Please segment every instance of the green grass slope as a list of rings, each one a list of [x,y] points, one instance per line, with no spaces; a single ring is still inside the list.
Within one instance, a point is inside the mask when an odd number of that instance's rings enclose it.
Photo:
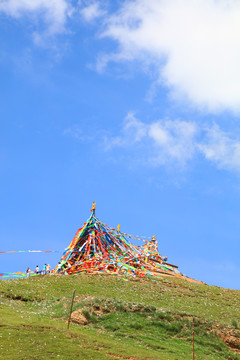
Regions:
[[[195,340],[195,360],[239,359],[240,345],[240,291],[192,283],[177,279],[143,280],[126,278],[110,275],[91,275],[84,274],[71,276],[42,276],[26,279],[0,281],[0,359],[37,359],[59,359],[63,360],[80,359],[126,359],[139,360],[144,359],[175,360],[185,360],[192,359],[192,333],[194,320]],[[70,328],[67,330],[67,320],[69,313],[73,289],[77,289]]]

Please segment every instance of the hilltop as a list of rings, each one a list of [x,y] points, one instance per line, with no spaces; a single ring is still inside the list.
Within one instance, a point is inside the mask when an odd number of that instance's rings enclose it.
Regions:
[[[240,291],[193,283],[179,279],[162,278],[157,280],[133,278],[103,274],[80,274],[68,276],[39,276],[27,279],[0,281],[0,334],[1,338],[0,357],[6,359],[108,359],[130,359],[134,360],[153,359],[169,360],[192,359],[192,329],[194,320],[195,336],[195,358],[204,360],[239,359],[240,343],[240,314],[239,310],[240,298]],[[77,289],[70,328],[67,331],[67,322],[73,289]]]

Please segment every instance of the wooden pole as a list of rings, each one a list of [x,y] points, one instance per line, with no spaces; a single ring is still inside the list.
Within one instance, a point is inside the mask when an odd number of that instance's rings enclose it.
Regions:
[[[194,317],[193,319],[193,360],[195,359],[195,355],[194,346]]]
[[[70,311],[68,322],[68,329],[69,329],[71,318],[72,311],[74,299],[75,294],[76,290],[74,289],[73,293],[71,306]]]

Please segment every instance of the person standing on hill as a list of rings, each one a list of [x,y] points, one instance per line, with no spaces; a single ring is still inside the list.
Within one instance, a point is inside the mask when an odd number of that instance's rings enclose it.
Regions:
[[[29,267],[28,267],[26,271],[27,277],[30,277],[30,273],[31,271]]]
[[[57,273],[60,274],[61,270],[61,266],[60,261],[57,266]]]
[[[49,264],[47,264],[46,269],[47,274],[50,274],[50,270],[51,268]]]
[[[46,263],[43,267],[42,271],[42,275],[46,275]]]
[[[39,274],[39,268],[37,264],[35,271],[36,274]]]

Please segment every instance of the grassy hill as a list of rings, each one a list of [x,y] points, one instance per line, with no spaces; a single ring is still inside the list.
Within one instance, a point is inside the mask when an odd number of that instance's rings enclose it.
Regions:
[[[195,360],[240,359],[240,291],[192,283],[176,279],[162,279],[158,281],[147,279],[132,279],[110,275],[91,275],[84,274],[71,276],[41,276],[25,279],[0,281],[0,359],[21,359],[59,359],[63,360],[80,359],[86,360],[91,359],[130,359],[135,360],[146,359],[173,360],[192,359],[192,329],[194,320],[195,338]],[[73,289],[76,289],[76,294],[70,330],[66,330]]]

